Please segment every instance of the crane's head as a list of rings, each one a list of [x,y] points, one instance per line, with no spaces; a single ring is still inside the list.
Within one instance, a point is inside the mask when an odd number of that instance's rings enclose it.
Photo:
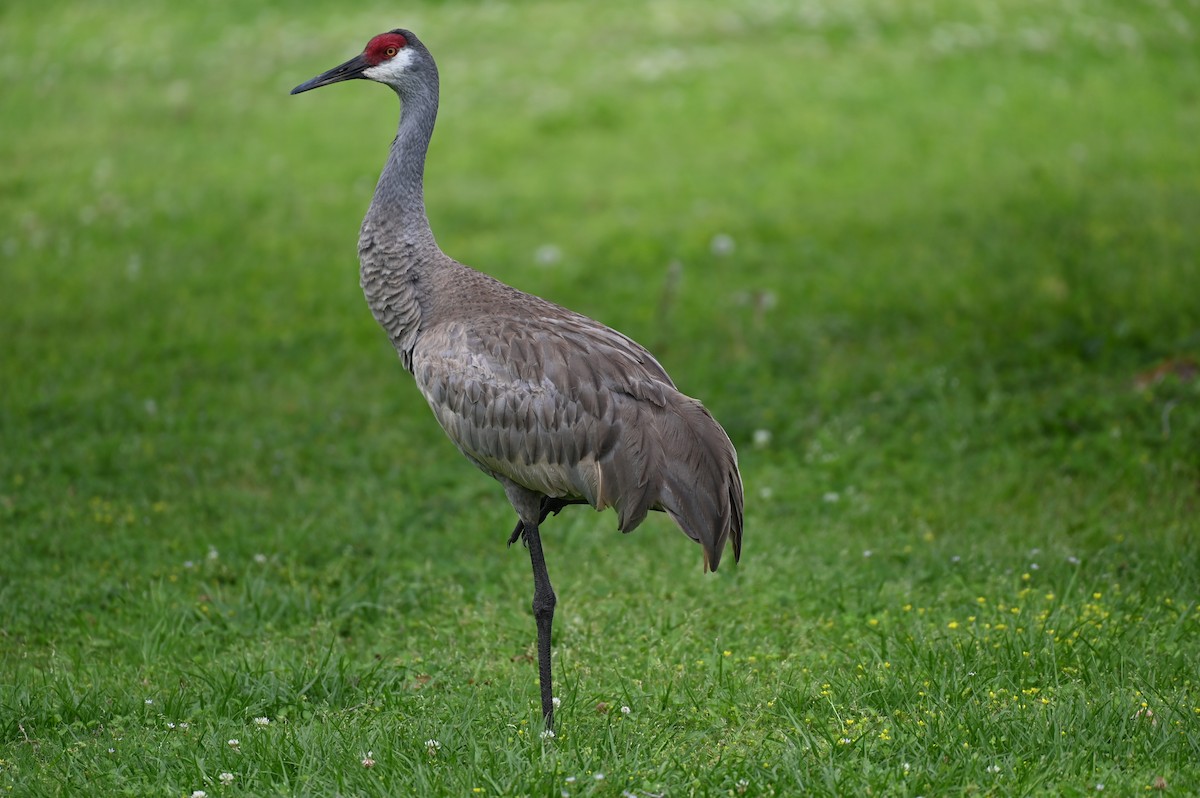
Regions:
[[[295,94],[335,83],[353,79],[368,79],[391,86],[398,91],[402,90],[423,67],[431,67],[433,63],[430,54],[411,32],[403,29],[396,29],[373,37],[359,55],[295,87],[290,93]]]

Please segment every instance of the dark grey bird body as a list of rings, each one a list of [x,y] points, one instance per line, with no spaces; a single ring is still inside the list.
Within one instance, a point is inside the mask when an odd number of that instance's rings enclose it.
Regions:
[[[716,570],[727,540],[740,557],[742,526],[742,489],[735,450],[724,431],[700,403],[678,391],[662,366],[638,343],[596,321],[509,286],[449,258],[436,244],[423,207],[423,170],[438,104],[438,77],[433,58],[412,33],[400,29],[373,38],[362,55],[296,88],[293,93],[360,76],[393,86],[403,102],[400,126],[359,235],[360,277],[366,300],[448,436],[469,460],[501,483],[520,520],[511,540],[523,535],[533,561],[543,710],[548,726],[552,721],[548,639],[555,600],[544,565],[537,528],[548,513],[574,503],[586,503],[598,510],[615,507],[621,531],[633,531],[652,509],[666,512],[684,533],[703,546],[705,568]]]

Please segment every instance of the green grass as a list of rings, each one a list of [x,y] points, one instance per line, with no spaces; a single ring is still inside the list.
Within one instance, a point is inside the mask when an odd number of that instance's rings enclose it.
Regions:
[[[1138,375],[1200,354],[1200,10],[1195,2],[778,2],[289,4],[50,2],[0,10],[0,786],[7,795],[639,795],[1074,795],[1195,794],[1200,788],[1200,381],[1182,372],[1137,388]],[[452,450],[366,310],[356,281],[355,234],[396,122],[394,97],[361,83],[288,98],[289,88],[352,55],[372,33],[399,25],[418,30],[441,64],[444,101],[427,174],[429,213],[443,248],[466,263],[612,324],[654,348],[684,390],[705,400],[739,446],[747,492],[745,558],[705,577],[699,551],[660,517],[622,537],[612,516],[567,510],[543,531],[559,603],[554,652],[561,732],[551,745],[540,739],[527,555],[503,545],[513,519],[501,491]],[[710,246],[722,234],[737,245],[723,256]]]

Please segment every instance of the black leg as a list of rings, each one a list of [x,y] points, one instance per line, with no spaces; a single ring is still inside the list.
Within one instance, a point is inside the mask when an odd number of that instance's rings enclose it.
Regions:
[[[551,631],[556,598],[548,575],[537,525],[521,525],[525,541],[529,550],[534,580],[534,590],[532,606],[537,628],[537,643],[542,712],[547,730],[553,732],[553,696],[551,676]]]

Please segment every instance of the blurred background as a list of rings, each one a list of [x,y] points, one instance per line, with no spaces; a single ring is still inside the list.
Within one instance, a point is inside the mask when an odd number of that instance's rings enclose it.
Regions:
[[[439,61],[443,102],[426,172],[426,205],[441,248],[460,261],[618,328],[654,350],[683,391],[704,400],[740,448],[747,493],[746,559],[734,578],[755,581],[747,612],[766,620],[854,611],[882,598],[870,589],[825,605],[823,568],[859,568],[864,551],[895,554],[878,583],[911,585],[942,574],[952,556],[994,573],[1026,568],[1029,549],[1145,567],[1195,588],[1179,563],[1195,562],[1195,490],[1200,472],[1200,50],[1197,0],[745,0],[741,2],[122,3],[49,1],[7,3],[0,12],[0,521],[6,555],[0,563],[0,645],[38,662],[54,651],[109,655],[146,679],[168,683],[173,671],[146,641],[121,634],[179,606],[194,610],[182,628],[212,623],[199,608],[236,589],[255,555],[286,566],[279,596],[315,583],[307,599],[278,598],[266,638],[284,646],[313,613],[377,640],[392,634],[350,600],[358,589],[402,610],[428,589],[479,604],[490,625],[524,646],[528,573],[501,546],[512,520],[500,489],[465,463],[446,440],[366,308],[357,282],[356,234],[397,123],[398,105],[390,90],[360,81],[290,98],[290,88],[356,54],[373,34],[399,26],[415,30]],[[577,513],[546,546],[559,594],[594,598],[596,617],[619,624],[629,610],[613,593],[701,596],[699,554],[665,524],[617,537],[614,519]],[[265,627],[252,612],[244,627],[228,619],[212,651]]]
[[[355,53],[371,33],[403,23],[428,39],[444,74],[442,112],[429,163],[428,206],[443,248],[466,263],[618,326],[651,346],[742,435],[769,428],[778,444],[800,445],[811,417],[880,395],[888,405],[899,382],[938,369],[970,371],[972,384],[1001,389],[1025,364],[1049,377],[1074,369],[1126,379],[1161,359],[1195,351],[1197,331],[1189,290],[1195,277],[1197,66],[1191,3],[771,2],[679,4],[667,2],[580,4],[422,3],[407,8],[215,5],[194,16],[166,4],[14,4],[5,11],[3,318],[9,409],[98,414],[95,422],[188,426],[213,389],[223,397],[288,395],[287,403],[324,402],[330,384],[370,379],[353,395],[406,412],[416,396],[388,366],[355,284],[354,236],[395,125],[393,96],[360,83],[300,99],[285,93],[299,80]]]
[[[442,247],[457,259],[621,329],[656,351],[684,389],[708,402],[748,456],[752,480],[800,506],[846,477],[801,469],[773,482],[772,468],[821,461],[835,440],[844,466],[884,481],[944,477],[947,463],[984,468],[996,447],[1086,470],[1107,456],[1112,479],[1140,478],[1160,448],[1195,444],[1194,393],[1154,401],[1130,388],[1138,381],[1191,383],[1200,341],[1197,274],[1200,90],[1194,2],[808,2],[660,3],[418,3],[403,7],[217,3],[191,13],[166,3],[16,3],[4,10],[0,308],[5,472],[46,488],[37,511],[10,497],[25,518],[64,512],[61,498],[119,494],[138,505],[190,486],[253,497],[334,480],[362,466],[393,487],[424,478],[426,457],[481,491],[492,490],[459,467],[366,310],[356,283],[355,235],[394,130],[398,106],[390,92],[361,82],[294,98],[290,87],[356,53],[373,33],[401,25],[424,37],[442,66],[442,109],[427,168],[427,207]]]

